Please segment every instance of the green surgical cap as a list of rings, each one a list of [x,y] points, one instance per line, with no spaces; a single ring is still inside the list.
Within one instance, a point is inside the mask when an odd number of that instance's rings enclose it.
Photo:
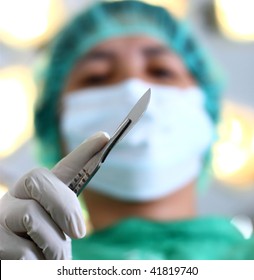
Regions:
[[[48,50],[48,54],[47,63],[40,82],[40,95],[37,103],[35,115],[35,130],[38,143],[39,158],[43,165],[51,167],[62,157],[59,127],[60,96],[68,76],[78,59],[89,51],[97,44],[107,39],[115,37],[134,35],[147,35],[164,41],[167,46],[175,51],[181,57],[187,68],[199,85],[204,90],[205,96],[205,106],[213,122],[216,123],[219,115],[219,105],[221,86],[217,75],[217,71],[212,67],[203,51],[188,31],[185,24],[176,20],[171,14],[163,8],[157,6],[153,6],[140,1],[120,1],[116,2],[102,1],[83,11],[67,24],[63,30],[55,37]]]

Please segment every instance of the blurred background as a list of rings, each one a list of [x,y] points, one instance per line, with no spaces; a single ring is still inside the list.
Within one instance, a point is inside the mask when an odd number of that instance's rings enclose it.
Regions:
[[[224,95],[222,120],[219,125],[219,138],[213,150],[212,177],[208,191],[200,195],[198,203],[200,214],[219,214],[232,216],[234,222],[243,224],[243,230],[247,236],[252,230],[252,222],[254,218],[254,19],[253,15],[254,7],[254,1],[250,0],[233,1],[229,0],[164,0],[158,1],[148,0],[144,2],[162,5],[171,11],[181,20],[187,21],[197,37],[223,70],[226,82]],[[30,169],[38,165],[33,155],[33,107],[36,97],[36,90],[33,79],[35,64],[43,48],[65,22],[82,8],[97,1],[93,0],[0,0],[0,145],[0,196],[4,194],[8,186],[13,185],[17,179]]]

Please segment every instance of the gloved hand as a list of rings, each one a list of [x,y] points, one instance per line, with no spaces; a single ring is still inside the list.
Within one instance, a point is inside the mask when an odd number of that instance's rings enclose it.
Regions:
[[[71,180],[92,156],[100,150],[108,142],[108,136],[103,133],[98,133],[85,141],[76,149],[62,160],[50,171],[43,168],[34,169],[19,180],[16,185],[5,194],[0,201],[0,259],[71,259],[71,245],[70,238],[80,238],[84,236],[86,231],[84,222],[79,202],[75,194],[67,186]]]

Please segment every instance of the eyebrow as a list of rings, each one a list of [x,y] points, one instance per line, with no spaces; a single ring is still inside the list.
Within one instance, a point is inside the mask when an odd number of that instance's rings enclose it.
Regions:
[[[117,55],[113,52],[115,51],[107,50],[95,50],[87,54],[82,58],[80,59],[80,63],[87,62],[98,61],[102,61],[102,60],[106,61],[110,61],[114,59],[116,56]],[[160,46],[147,46],[142,49],[141,48],[141,53],[145,56],[151,58],[152,58],[164,55],[170,55],[171,53],[171,51],[165,46],[164,46],[158,45]]]
[[[145,47],[142,51],[143,54],[148,57],[155,57],[163,55],[170,55],[171,53],[171,51],[165,46],[148,46],[150,47]]]
[[[87,55],[82,59],[86,61],[95,60],[110,60],[115,57],[115,54],[113,52],[105,50],[97,50],[87,54]]]

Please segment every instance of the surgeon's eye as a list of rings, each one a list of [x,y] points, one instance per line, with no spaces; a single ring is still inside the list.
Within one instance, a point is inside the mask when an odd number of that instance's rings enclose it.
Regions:
[[[109,78],[109,76],[107,75],[92,75],[87,77],[86,77],[83,82],[86,86],[93,86],[106,84]]]
[[[156,78],[171,78],[175,77],[175,74],[171,71],[169,69],[161,68],[153,68],[149,70],[150,74],[151,75]]]
[[[166,69],[158,68],[156,69],[151,69],[150,71],[150,75],[151,73],[154,77],[161,78],[168,78],[173,76],[173,73],[170,71]]]

